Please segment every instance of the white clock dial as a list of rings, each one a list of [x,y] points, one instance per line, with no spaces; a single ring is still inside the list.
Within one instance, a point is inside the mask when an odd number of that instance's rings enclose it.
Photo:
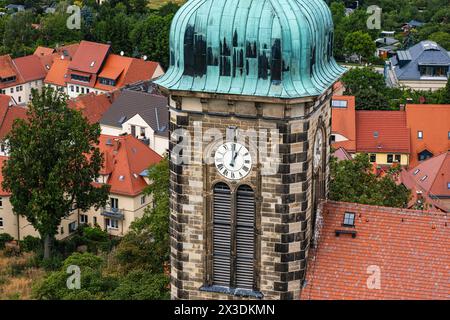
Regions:
[[[321,132],[318,132],[315,139],[313,154],[313,160],[314,168],[318,168],[322,159],[323,141],[323,137]]]
[[[245,177],[250,173],[252,166],[252,160],[251,155],[247,148],[239,143],[232,142],[228,142],[220,146],[219,146],[215,154],[215,165],[220,174],[228,179],[233,180],[239,180]]]

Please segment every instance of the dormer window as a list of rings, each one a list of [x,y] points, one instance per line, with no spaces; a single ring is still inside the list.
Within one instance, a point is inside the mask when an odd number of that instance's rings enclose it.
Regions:
[[[347,101],[345,100],[332,100],[332,107],[335,108],[347,108]]]
[[[434,66],[420,65],[419,68],[420,75],[424,77],[446,77],[450,68],[447,66]]]
[[[16,81],[16,76],[9,76],[11,77],[1,78],[1,82],[3,83],[12,82]]]
[[[116,86],[116,81],[111,79],[105,78],[99,78],[99,82],[104,85],[112,86]]]
[[[89,76],[84,76],[77,74],[71,74],[71,79],[75,81],[85,82],[89,82],[90,78]]]

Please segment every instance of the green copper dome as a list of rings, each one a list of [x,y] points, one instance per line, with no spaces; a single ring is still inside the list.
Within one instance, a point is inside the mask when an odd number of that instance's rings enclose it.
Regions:
[[[333,41],[333,23],[329,7],[321,0],[189,0],[177,13],[172,23],[170,34],[170,67],[166,74],[155,82],[161,86],[171,90],[286,98],[294,98],[320,95],[336,81],[345,70],[336,63],[332,55]]]

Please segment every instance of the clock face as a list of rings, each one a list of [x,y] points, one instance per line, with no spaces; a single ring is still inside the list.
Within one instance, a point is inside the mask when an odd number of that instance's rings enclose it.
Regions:
[[[316,136],[314,145],[313,156],[313,161],[314,167],[315,169],[319,167],[322,159],[323,141],[323,137],[321,132],[319,131]]]
[[[239,180],[247,176],[250,172],[252,165],[252,159],[250,153],[246,147],[241,144],[233,142],[227,142],[218,148],[215,154],[215,165],[220,174],[228,179],[233,180]]]

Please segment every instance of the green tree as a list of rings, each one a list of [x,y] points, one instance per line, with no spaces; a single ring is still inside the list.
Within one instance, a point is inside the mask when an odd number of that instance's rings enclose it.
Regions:
[[[345,37],[344,45],[344,49],[347,54],[350,55],[354,54],[358,55],[360,63],[363,59],[366,61],[374,55],[376,48],[375,44],[369,34],[361,31],[357,31],[349,34]]]
[[[443,104],[450,104],[450,76],[447,82],[446,86],[442,91],[441,99],[440,103]]]
[[[23,11],[15,14],[8,19],[4,28],[3,41],[3,45],[8,53],[15,57],[24,55],[32,53],[35,40],[37,39],[38,32],[34,29],[32,25],[35,17],[31,11]]]
[[[438,31],[438,32],[433,33],[429,36],[429,40],[430,40],[434,41],[440,45],[448,51],[450,51],[450,34],[446,32],[442,31]]]
[[[331,163],[331,174],[330,199],[337,201],[352,202],[364,204],[394,207],[406,207],[410,198],[410,192],[402,185],[397,185],[395,179],[399,169],[395,168],[391,169],[388,174],[380,178],[372,173],[372,165],[367,154],[359,154],[352,160],[339,161],[333,157]]]
[[[169,281],[169,277],[162,273],[155,274],[147,271],[136,270],[127,274],[120,282],[119,286],[110,294],[108,298],[114,300],[167,300],[171,297],[168,290]]]
[[[165,69],[169,66],[169,37],[170,27],[173,16],[174,15],[162,16],[151,14],[144,19],[139,21],[131,32],[130,35],[131,43],[139,55],[147,55],[148,59],[151,60],[160,62]]]
[[[42,94],[34,90],[28,112],[29,121],[17,120],[7,138],[7,145],[10,151],[10,159],[3,168],[4,179],[2,187],[12,193],[10,200],[15,213],[24,216],[39,233],[44,242],[44,258],[48,259],[51,255],[51,245],[62,219],[68,216],[74,210],[86,211],[93,206],[97,208],[106,204],[109,192],[109,186],[96,187],[91,183],[98,177],[103,162],[103,158],[97,146],[100,133],[100,128],[98,124],[90,125],[80,112],[66,107],[66,97],[51,89],[43,87]]]
[[[82,40],[83,36],[79,30],[74,29],[72,30],[67,28],[67,20],[69,15],[65,13],[56,12],[56,13],[43,16],[41,19],[41,27],[40,31],[41,41],[47,46],[53,47],[57,44],[72,42],[77,42]]]
[[[122,240],[116,251],[116,256],[121,264],[127,270],[141,268],[160,273],[164,271],[164,265],[168,263],[170,254],[169,238],[169,162],[167,157],[159,163],[153,166],[149,170],[149,178],[152,182],[144,192],[154,199],[154,205],[146,209],[142,218],[137,220],[132,223],[131,230]]]
[[[103,259],[90,253],[74,253],[65,260],[63,265],[60,270],[51,273],[42,280],[36,283],[33,287],[33,296],[38,299],[43,300],[96,300],[107,299],[108,295],[118,286],[118,280],[114,277],[102,274],[102,268],[105,263]],[[80,289],[69,289],[67,286],[67,281],[70,274],[67,273],[69,266],[76,266],[80,268]]]
[[[373,68],[364,67],[362,68],[352,68],[342,77],[342,81],[346,89],[344,93],[346,95],[354,95],[356,100],[357,109],[364,110],[371,110],[390,109],[387,93],[388,89],[386,86],[383,75],[374,71]]]

